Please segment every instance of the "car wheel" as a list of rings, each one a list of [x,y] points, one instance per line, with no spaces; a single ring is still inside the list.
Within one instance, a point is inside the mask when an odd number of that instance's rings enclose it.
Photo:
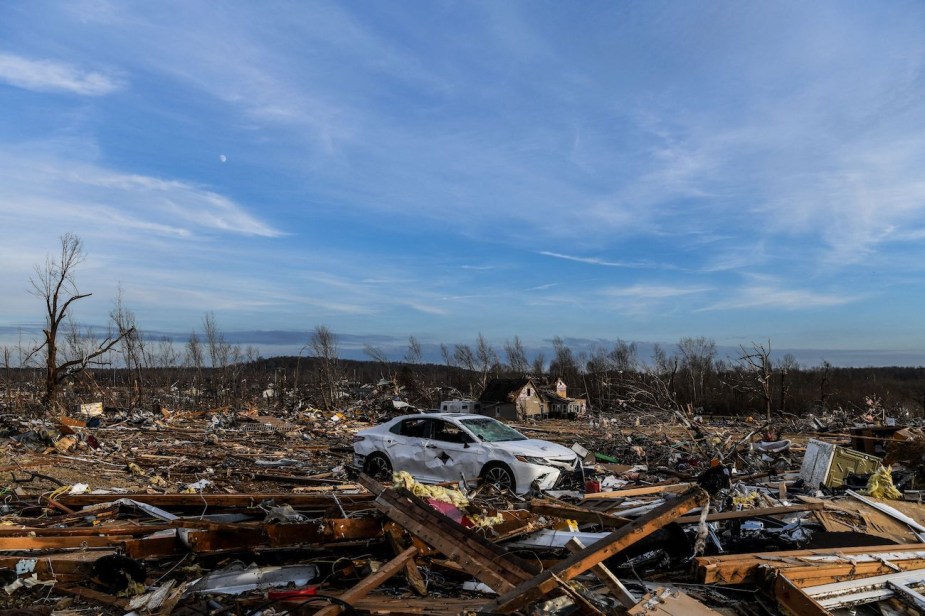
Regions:
[[[507,465],[499,463],[495,463],[486,465],[481,474],[481,478],[484,483],[492,484],[500,488],[504,488],[514,492],[516,487],[516,483],[513,473]]]
[[[393,468],[391,463],[385,455],[377,452],[372,454],[367,457],[364,466],[364,472],[368,475],[380,481],[391,481]]]

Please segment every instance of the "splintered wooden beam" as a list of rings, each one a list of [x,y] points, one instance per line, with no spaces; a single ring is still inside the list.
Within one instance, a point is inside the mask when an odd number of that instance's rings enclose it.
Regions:
[[[132,493],[130,494],[111,494],[105,495],[95,494],[61,495],[56,501],[69,507],[80,507],[109,502],[120,499],[128,499],[164,508],[196,508],[200,510],[204,507],[254,507],[268,500],[272,500],[278,504],[288,504],[299,510],[324,510],[335,505],[334,494],[257,493],[253,494],[154,494]],[[368,506],[374,496],[370,494],[337,494],[337,499],[345,509],[356,508],[356,505]]]
[[[548,499],[534,499],[530,504],[530,509],[534,514],[575,520],[580,523],[595,524],[605,527],[617,528],[630,522],[629,519],[611,514],[589,510],[583,507],[573,505]]]
[[[628,609],[636,605],[637,601],[634,596],[623,584],[602,562],[591,568],[591,570],[621,604]],[[567,542],[565,546],[571,553],[577,553],[587,547],[576,537]]]
[[[831,549],[816,549],[710,556],[696,558],[696,575],[699,582],[707,584],[739,584],[755,582],[762,567],[778,569],[815,566],[819,572],[819,577],[823,577],[827,569],[831,569],[833,577],[844,570],[839,567],[846,564],[852,566],[868,562],[879,563],[885,560],[902,567],[904,561],[913,561],[925,558],[925,543],[901,545],[859,546],[838,548],[836,552]],[[795,582],[800,586],[806,585],[800,581],[804,576],[799,574]]]
[[[0,537],[0,552],[30,550],[61,549],[78,549],[112,547],[122,544],[124,536],[111,538],[104,536],[45,536],[43,537]]]
[[[817,601],[791,582],[785,575],[778,575],[773,586],[774,596],[781,608],[783,613],[795,616],[824,616],[832,613],[821,605]]]
[[[405,566],[417,553],[417,548],[412,546],[402,552],[393,559],[380,567],[376,572],[365,578],[356,585],[339,596],[340,600],[352,605],[358,600],[364,597],[402,570]],[[316,612],[314,616],[336,616],[344,610],[342,605],[333,604]]]
[[[805,503],[797,505],[747,509],[736,511],[730,511],[708,514],[706,521],[709,522],[739,519],[745,519],[765,516],[782,515],[801,512],[822,510],[825,506],[824,502],[817,503]],[[700,520],[700,514],[684,516],[675,521],[679,523],[698,523]]]
[[[693,508],[704,505],[708,502],[708,494],[700,487],[693,487],[675,499],[665,502],[648,513],[616,530],[607,536],[581,551],[573,554],[554,567],[521,584],[497,598],[494,603],[482,608],[482,613],[510,613],[536,600],[557,587],[561,580],[568,581],[581,574],[666,525]]]
[[[0,568],[13,569],[23,561],[35,560],[35,564],[32,570],[41,580],[54,579],[60,574],[80,576],[81,580],[90,577],[92,564],[100,558],[117,554],[115,550],[108,551],[86,551],[60,552],[36,557],[24,556],[0,556]]]
[[[449,519],[406,490],[385,489],[382,485],[362,474],[359,481],[368,489],[378,495],[374,504],[381,512],[413,535],[441,552],[465,571],[497,592],[505,592],[530,579],[538,572],[534,565],[521,560],[483,537]]]
[[[427,596],[428,592],[425,580],[418,569],[414,559],[410,559],[405,564],[405,576],[406,580],[415,592],[421,596]],[[400,553],[402,549],[401,538],[401,529],[393,522],[389,522],[383,530],[392,548],[396,555]]]
[[[584,494],[584,500],[613,499],[655,494],[659,494],[677,492],[682,492],[695,484],[689,483],[669,483],[671,484],[655,485],[622,489],[604,492],[588,493]]]

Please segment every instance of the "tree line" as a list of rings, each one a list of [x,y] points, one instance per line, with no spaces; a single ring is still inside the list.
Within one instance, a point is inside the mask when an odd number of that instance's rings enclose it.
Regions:
[[[704,337],[683,337],[674,345],[655,345],[650,357],[641,357],[635,343],[622,340],[576,352],[560,337],[552,338],[550,357],[538,352],[529,357],[522,340],[516,335],[497,348],[479,332],[473,343],[440,344],[441,364],[424,362],[421,341],[410,335],[405,353],[397,360],[376,346],[365,346],[366,361],[341,359],[336,334],[324,325],[317,325],[296,357],[262,358],[258,349],[228,343],[213,312],[207,313],[185,341],[145,336],[120,291],[113,303],[108,327],[102,335],[82,327],[72,317],[73,305],[91,294],[79,291],[75,274],[85,255],[82,242],[75,234],[62,235],[58,252],[36,267],[30,280],[32,294],[41,300],[44,318],[43,337],[37,342],[2,347],[4,404],[8,409],[46,412],[89,399],[105,399],[109,404],[128,408],[162,403],[200,408],[270,405],[285,409],[315,407],[334,411],[370,394],[400,397],[421,408],[436,408],[442,400],[460,397],[477,398],[492,378],[531,377],[541,386],[562,378],[571,397],[584,397],[593,412],[614,413],[653,410],[680,410],[719,415],[801,415],[811,412],[823,414],[836,408],[904,416],[925,414],[925,368],[836,368],[825,362],[812,367],[802,366],[790,354],[774,359],[770,339],[741,346],[733,356],[720,358],[714,340]]]

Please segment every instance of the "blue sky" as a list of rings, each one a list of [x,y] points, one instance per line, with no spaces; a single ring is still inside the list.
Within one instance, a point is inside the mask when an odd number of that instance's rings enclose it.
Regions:
[[[89,257],[78,272],[79,289],[95,294],[75,307],[81,323],[104,324],[119,285],[141,328],[184,338],[211,311],[226,332],[305,332],[322,323],[339,334],[389,345],[413,335],[427,343],[473,342],[479,331],[498,346],[515,335],[537,348],[556,335],[577,340],[634,340],[672,344],[683,336],[707,336],[728,347],[770,338],[775,349],[807,350],[803,360],[848,353],[851,363],[925,363],[925,172],[925,5],[918,2],[582,2],[88,2],[6,2],[0,10],[0,278],[0,331],[35,326],[42,304],[27,292],[29,275],[66,231],[82,237]],[[299,350],[301,333],[291,341],[251,335],[266,354]]]

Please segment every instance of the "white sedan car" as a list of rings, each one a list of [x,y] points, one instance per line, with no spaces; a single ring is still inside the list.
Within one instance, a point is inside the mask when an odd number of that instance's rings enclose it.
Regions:
[[[477,479],[497,484],[522,494],[534,488],[542,490],[552,489],[568,479],[580,478],[582,471],[580,459],[571,449],[548,441],[530,439],[505,424],[487,416],[455,413],[430,413],[401,416],[375,427],[359,431],[354,439],[354,465],[368,474],[382,478],[396,471],[406,471],[421,482],[463,481],[470,483]]]

